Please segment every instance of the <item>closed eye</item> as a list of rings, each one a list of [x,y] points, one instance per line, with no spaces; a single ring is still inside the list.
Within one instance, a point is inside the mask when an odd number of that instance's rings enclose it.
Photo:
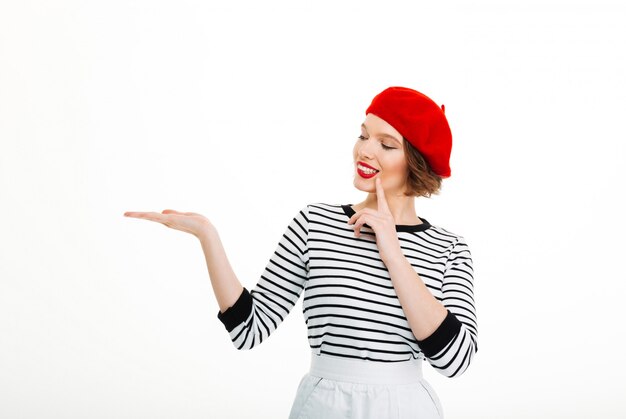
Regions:
[[[390,147],[386,145],[381,142],[381,145],[383,149],[388,150],[392,150],[397,148],[391,147]],[[360,135],[357,137],[361,140],[367,140],[367,138],[362,135]]]

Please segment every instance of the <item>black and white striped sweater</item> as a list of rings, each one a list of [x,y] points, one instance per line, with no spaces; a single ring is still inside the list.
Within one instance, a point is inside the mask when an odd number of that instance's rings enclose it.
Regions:
[[[395,362],[418,358],[426,359],[436,370],[448,377],[458,376],[466,370],[477,350],[477,326],[473,292],[473,271],[471,254],[465,238],[433,225],[421,217],[422,224],[395,226],[403,253],[430,291],[448,310],[448,315],[436,332],[419,342],[412,333],[391,281],[388,271],[380,258],[372,228],[366,225],[361,230],[361,236],[357,238],[347,221],[355,212],[350,205],[334,205],[317,203],[306,205],[291,221],[259,280],[250,293],[246,287],[234,305],[218,315],[237,349],[249,349],[263,342],[286,317],[304,291],[303,312],[307,327],[309,344],[315,353],[381,362]]]

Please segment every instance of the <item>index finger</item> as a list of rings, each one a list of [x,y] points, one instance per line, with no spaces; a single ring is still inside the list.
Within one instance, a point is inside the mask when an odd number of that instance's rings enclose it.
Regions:
[[[390,212],[386,199],[382,185],[382,182],[378,176],[375,178],[376,192],[377,196],[378,210],[382,212],[389,213],[391,213]]]

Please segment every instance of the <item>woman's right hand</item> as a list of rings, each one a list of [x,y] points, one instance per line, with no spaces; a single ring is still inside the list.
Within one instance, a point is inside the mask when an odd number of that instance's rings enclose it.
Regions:
[[[154,212],[125,212],[124,216],[144,219],[161,223],[165,226],[192,234],[200,239],[202,234],[209,228],[213,227],[210,221],[205,217],[203,215],[191,212],[180,212],[170,209],[162,210],[162,213]]]

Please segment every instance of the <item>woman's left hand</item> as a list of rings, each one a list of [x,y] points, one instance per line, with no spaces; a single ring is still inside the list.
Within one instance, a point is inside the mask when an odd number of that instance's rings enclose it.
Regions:
[[[378,210],[374,210],[369,208],[364,208],[358,211],[348,220],[348,224],[354,224],[355,236],[359,238],[361,227],[365,224],[371,227],[375,234],[376,242],[381,258],[384,262],[390,257],[396,256],[402,253],[399,240],[397,235],[395,221],[388,206],[384,193],[380,178],[375,179]]]

